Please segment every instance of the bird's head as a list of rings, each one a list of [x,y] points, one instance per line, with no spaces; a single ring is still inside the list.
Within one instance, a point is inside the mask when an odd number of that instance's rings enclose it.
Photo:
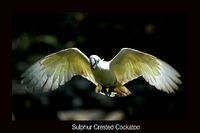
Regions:
[[[98,64],[101,60],[101,58],[96,55],[91,55],[90,58],[90,64],[92,69],[96,69],[96,68]]]

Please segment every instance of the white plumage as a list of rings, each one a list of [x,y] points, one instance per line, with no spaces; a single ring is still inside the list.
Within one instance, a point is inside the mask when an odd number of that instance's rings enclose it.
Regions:
[[[168,93],[174,93],[174,90],[178,90],[178,84],[181,84],[180,75],[175,69],[165,62],[152,55],[136,50],[128,48],[124,48],[110,61],[105,61],[101,59],[96,55],[91,55],[89,58],[78,49],[76,48],[68,48],[60,51],[49,55],[43,58],[30,67],[22,76],[23,78],[22,83],[26,84],[28,89],[33,90],[41,90],[45,92],[56,89],[61,85],[63,85],[68,81],[75,75],[80,75],[89,80],[96,85],[96,92],[102,94],[107,94],[110,96],[115,96],[116,93],[119,96],[126,96],[132,93],[123,85],[128,82],[141,76],[150,84],[154,86],[158,89],[164,91]],[[101,86],[108,88],[104,93]]]

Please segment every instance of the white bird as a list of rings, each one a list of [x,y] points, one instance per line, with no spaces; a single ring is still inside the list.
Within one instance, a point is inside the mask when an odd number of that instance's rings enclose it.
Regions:
[[[68,48],[55,53],[49,55],[41,59],[34,64],[27,70],[22,74],[23,78],[21,82],[26,84],[29,90],[41,90],[45,92],[56,89],[61,85],[63,85],[77,75],[81,75],[83,77],[87,79],[96,85],[96,93],[105,94],[109,96],[115,96],[115,94],[119,96],[127,96],[132,93],[123,85],[128,82],[141,76],[151,85],[158,89],[168,93],[174,93],[175,90],[178,90],[178,84],[181,84],[180,75],[175,69],[165,62],[152,55],[136,50],[129,48],[122,48],[120,52],[110,61],[105,61],[96,55],[91,55],[89,58],[77,48]],[[102,87],[107,88],[106,91],[102,89]]]

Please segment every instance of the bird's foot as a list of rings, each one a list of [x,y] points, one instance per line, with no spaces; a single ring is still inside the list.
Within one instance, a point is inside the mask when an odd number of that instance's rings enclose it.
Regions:
[[[102,90],[102,86],[98,84],[95,89],[96,93],[100,93]]]
[[[116,91],[118,96],[120,97],[124,97],[130,95],[131,93],[125,86],[122,86],[114,88],[114,91]]]

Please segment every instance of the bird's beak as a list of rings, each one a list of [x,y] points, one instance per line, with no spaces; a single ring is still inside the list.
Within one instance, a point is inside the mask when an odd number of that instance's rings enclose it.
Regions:
[[[95,65],[95,62],[93,64],[92,59],[90,58],[90,65],[92,69],[94,69],[94,66],[93,65]],[[95,61],[95,60],[94,61]]]
[[[90,67],[91,65],[91,69],[95,70],[94,69],[94,68],[91,63]]]
[[[90,57],[90,67],[93,69],[95,68],[92,67],[92,63],[91,62],[92,62]]]

